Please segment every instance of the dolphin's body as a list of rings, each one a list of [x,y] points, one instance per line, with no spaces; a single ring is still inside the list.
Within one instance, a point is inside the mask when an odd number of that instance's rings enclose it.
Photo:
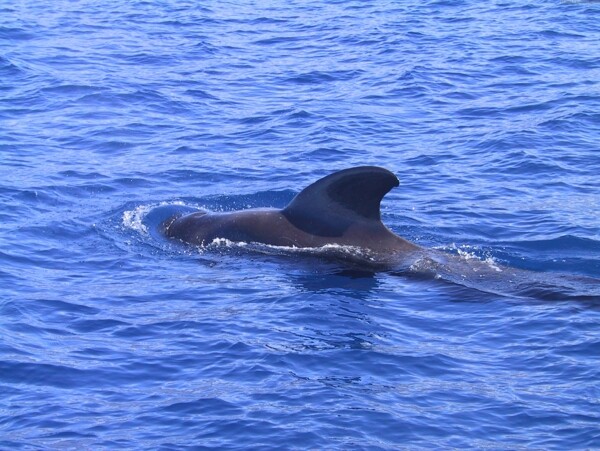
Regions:
[[[164,225],[165,235],[191,244],[206,245],[219,238],[229,240],[302,248],[312,248],[335,244],[356,247],[380,256],[390,256],[418,251],[418,246],[394,234],[381,222],[380,203],[384,195],[399,184],[397,177],[386,169],[370,166],[364,166],[342,170],[320,179],[303,190],[283,209],[252,209],[223,213],[198,212],[168,220]]]
[[[381,222],[380,203],[385,194],[400,184],[397,177],[386,169],[370,166],[364,166],[342,170],[327,176],[306,187],[284,209],[252,209],[223,213],[196,212],[170,214],[162,224],[161,230],[168,237],[204,247],[219,239],[292,248],[323,248],[328,251],[330,245],[360,249],[358,253],[331,253],[325,254],[372,266],[398,270],[404,274],[423,274],[483,291],[495,293],[515,293],[521,296],[560,299],[566,297],[588,299],[600,299],[599,279],[538,273],[501,266],[494,263],[419,247],[393,233]]]

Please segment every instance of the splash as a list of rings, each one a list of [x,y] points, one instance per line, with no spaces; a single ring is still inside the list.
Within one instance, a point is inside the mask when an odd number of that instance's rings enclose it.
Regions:
[[[490,269],[497,272],[503,272],[503,269],[496,259],[487,251],[482,251],[478,246],[466,245],[457,246],[454,242],[448,246],[435,247],[434,249],[440,250],[457,254],[461,259],[464,262],[470,265],[471,269],[475,272],[483,269],[486,270]],[[483,253],[483,256],[477,255]]]
[[[209,250],[217,248],[242,249],[269,255],[299,255],[333,257],[376,263],[377,259],[373,253],[361,247],[336,244],[327,244],[323,246],[315,247],[280,246],[254,242],[234,241],[223,238],[215,238],[209,244],[202,246],[197,246],[202,250]]]
[[[168,206],[181,206],[186,207],[187,205],[182,201],[175,201],[171,202],[163,202],[145,205],[140,205],[132,210],[124,211],[122,215],[122,224],[124,228],[131,229],[143,235],[148,235],[149,231],[148,227],[144,222],[147,215],[156,208]]]

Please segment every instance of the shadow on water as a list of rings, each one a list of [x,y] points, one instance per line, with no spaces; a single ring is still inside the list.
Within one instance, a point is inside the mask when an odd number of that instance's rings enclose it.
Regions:
[[[290,278],[291,282],[305,292],[311,292],[315,293],[324,292],[328,292],[334,290],[340,290],[349,296],[362,298],[367,294],[376,290],[380,286],[376,272],[354,268],[335,268],[327,272],[319,272],[315,271],[292,274]]]

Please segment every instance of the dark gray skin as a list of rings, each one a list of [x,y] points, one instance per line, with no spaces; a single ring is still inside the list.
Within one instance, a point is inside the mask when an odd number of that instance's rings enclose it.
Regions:
[[[253,209],[223,213],[198,212],[168,220],[164,225],[166,235],[191,244],[206,245],[219,238],[278,246],[312,248],[330,245],[354,246],[379,256],[385,261],[390,257],[420,251],[420,247],[394,234],[380,220],[380,203],[384,195],[399,183],[395,175],[383,168],[366,166],[343,170],[323,178],[304,189],[283,209]]]
[[[307,248],[320,247],[331,244],[336,244],[346,246],[355,246],[378,253],[405,252],[419,249],[419,247],[396,235],[381,223],[355,223],[350,225],[342,235],[334,237],[324,236],[309,233],[296,227],[279,209],[251,209],[225,213],[215,213],[199,212],[175,219],[166,228],[167,235],[191,244],[206,245],[219,238],[224,238],[234,241],[255,242],[269,245]]]
[[[191,244],[205,246],[217,239],[286,247],[307,248],[322,248],[329,245],[358,248],[358,253],[336,253],[334,249],[326,248],[330,257],[338,257],[372,267],[397,270],[404,274],[428,275],[435,278],[492,293],[511,293],[521,296],[552,299],[575,298],[600,298],[599,281],[594,279],[531,272],[497,265],[494,263],[422,248],[394,234],[380,220],[380,203],[384,195],[399,184],[395,175],[383,168],[365,166],[343,170],[320,179],[303,190],[284,209],[253,209],[223,213],[196,212],[186,215],[173,216],[165,221],[162,227],[166,236]]]

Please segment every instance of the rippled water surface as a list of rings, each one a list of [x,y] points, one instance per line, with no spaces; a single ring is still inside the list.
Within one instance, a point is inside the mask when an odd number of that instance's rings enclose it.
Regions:
[[[600,300],[597,282],[600,276],[600,33],[597,2],[384,2],[164,2],[4,2],[0,7],[0,446],[4,449],[93,449],[278,448],[377,449],[406,448],[571,449],[600,447]],[[335,170],[365,164],[387,167],[402,181],[382,202],[382,219],[393,231],[422,246],[532,273],[544,284],[516,294],[507,284],[471,287],[443,277],[413,277],[390,271],[375,271],[297,252],[269,252],[228,244],[201,249],[163,239],[150,217],[156,207],[172,205],[223,211],[253,207],[283,207],[306,185]],[[572,281],[571,291],[559,289],[565,279]]]

